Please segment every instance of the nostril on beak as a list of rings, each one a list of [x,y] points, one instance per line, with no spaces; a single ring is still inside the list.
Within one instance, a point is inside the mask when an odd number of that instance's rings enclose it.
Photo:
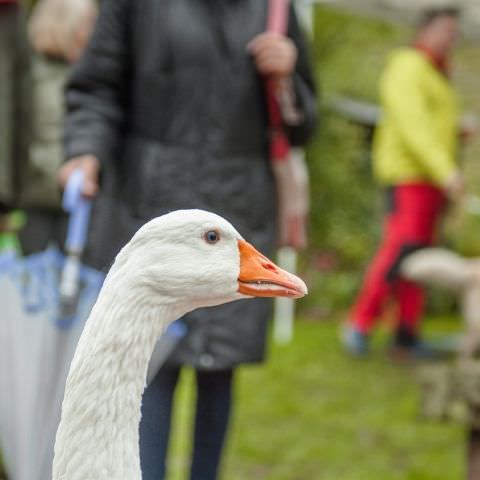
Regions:
[[[275,265],[269,262],[265,262],[263,265],[265,269],[275,272],[277,272],[277,269]]]

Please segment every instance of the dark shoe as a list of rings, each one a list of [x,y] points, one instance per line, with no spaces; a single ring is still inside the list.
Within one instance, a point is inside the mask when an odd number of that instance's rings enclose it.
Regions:
[[[396,332],[392,342],[389,348],[388,354],[392,360],[402,362],[420,360],[437,360],[444,359],[452,355],[452,339],[448,338],[441,341],[423,341],[418,334],[410,332],[401,326]]]
[[[410,361],[435,360],[445,358],[445,353],[434,345],[422,341],[418,341],[413,345],[407,346],[403,345],[399,345],[394,342],[389,346],[388,355],[390,359],[396,362],[403,363],[412,362]]]

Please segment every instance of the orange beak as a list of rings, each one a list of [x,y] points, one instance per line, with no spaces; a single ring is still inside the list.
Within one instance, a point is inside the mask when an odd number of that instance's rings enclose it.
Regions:
[[[301,279],[291,274],[280,268],[270,260],[259,252],[250,244],[243,240],[239,240],[238,244],[240,255],[240,272],[238,280],[239,284],[238,292],[248,296],[261,297],[277,297],[300,298],[306,295],[308,292],[306,285]]]

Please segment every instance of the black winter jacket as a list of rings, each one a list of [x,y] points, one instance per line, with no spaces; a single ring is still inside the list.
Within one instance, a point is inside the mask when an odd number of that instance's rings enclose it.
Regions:
[[[267,0],[103,0],[97,26],[88,49],[75,68],[68,85],[66,96],[68,110],[65,137],[67,159],[84,154],[96,154],[102,165],[102,188],[96,202],[86,262],[97,268],[108,268],[117,252],[141,224],[170,210],[185,208],[200,208],[216,212],[232,222],[242,235],[266,254],[272,254],[275,243],[276,194],[268,157],[268,125],[262,81],[247,50],[247,43],[265,29]],[[201,310],[188,315],[189,334],[169,361],[175,364],[188,363],[199,368],[222,369],[244,362],[254,362],[263,359],[266,324],[270,311],[270,302],[263,300],[243,300],[219,307]],[[311,134],[315,124],[316,108],[313,83],[304,43],[292,10],[288,32],[299,48],[298,64],[293,80],[298,107],[303,114],[303,122],[288,130],[293,145],[303,144]]]

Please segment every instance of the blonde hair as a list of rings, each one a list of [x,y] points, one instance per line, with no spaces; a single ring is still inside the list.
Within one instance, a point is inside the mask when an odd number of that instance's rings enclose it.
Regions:
[[[97,14],[97,7],[94,0],[40,0],[35,7],[29,22],[28,32],[30,41],[34,50],[42,54],[70,61],[76,60],[83,50],[90,36]]]

